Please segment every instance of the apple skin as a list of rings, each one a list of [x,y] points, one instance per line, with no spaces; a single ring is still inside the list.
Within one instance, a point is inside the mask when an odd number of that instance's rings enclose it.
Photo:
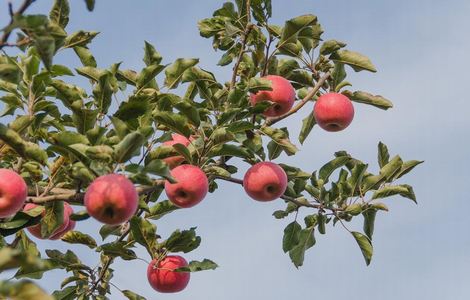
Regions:
[[[287,187],[287,176],[284,170],[277,164],[270,162],[261,162],[252,166],[246,173],[243,180],[243,187],[248,195],[255,200],[263,202],[271,201],[276,199],[283,195]]]
[[[162,259],[159,263],[157,259],[152,260],[147,269],[147,277],[149,282],[153,289],[159,292],[164,293],[174,293],[179,292],[186,288],[189,282],[190,278],[190,272],[174,272],[173,270],[178,268],[183,267],[188,265],[187,261],[182,257],[177,255],[169,255]]]
[[[179,134],[172,134],[172,139],[168,141],[162,143],[162,145],[167,146],[172,146],[175,144],[181,144],[185,146],[187,146],[190,144],[190,140],[184,136]],[[170,169],[172,169],[179,165],[185,160],[183,156],[179,155],[175,156],[169,157],[162,159],[167,165],[168,165]]]
[[[295,90],[289,81],[283,77],[275,75],[269,75],[261,78],[270,80],[272,84],[272,90],[259,91],[255,94],[250,94],[250,102],[253,107],[257,102],[266,101],[270,101],[274,103],[271,107],[266,110],[263,114],[268,117],[276,117],[284,114],[288,112],[292,107],[294,103],[296,94],[295,95]]]
[[[69,231],[71,227],[70,222],[76,223],[70,219],[70,215],[74,212],[72,208],[68,203],[64,202],[63,222],[61,226],[48,238],[54,240],[58,239],[64,234]],[[41,234],[41,224],[37,224],[26,228],[30,233],[37,238],[41,239],[45,239]],[[37,207],[37,205],[33,203],[27,203],[22,210],[27,211]],[[41,215],[44,216],[45,212]]]
[[[319,97],[315,104],[314,111],[314,116],[317,123],[321,128],[327,131],[334,132],[340,131],[349,126],[354,117],[354,108],[350,99],[345,95],[338,93],[327,93]]]
[[[165,182],[165,191],[170,201],[174,204],[182,208],[188,208],[194,206],[203,200],[208,191],[208,180],[206,175],[199,167],[191,165],[180,165],[170,172],[172,176],[178,182],[173,184],[168,181]]]
[[[109,174],[98,177],[91,183],[86,192],[84,198],[86,209],[90,216],[103,223],[110,225],[116,225],[124,223],[132,217],[136,211],[138,206],[138,194],[132,182],[124,176],[119,174]]]
[[[11,170],[7,169],[0,169],[0,218],[5,218],[13,215],[17,212],[21,210],[24,204],[28,194],[28,189],[26,184],[23,178],[15,172]]]

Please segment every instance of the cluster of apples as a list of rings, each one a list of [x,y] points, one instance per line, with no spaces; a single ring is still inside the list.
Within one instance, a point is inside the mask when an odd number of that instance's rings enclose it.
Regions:
[[[84,203],[88,214],[100,222],[111,225],[121,224],[129,220],[136,212],[138,205],[139,195],[133,183],[123,175],[117,174],[108,174],[96,178],[89,186],[84,197]],[[198,166],[183,164],[185,158],[180,155],[164,158],[171,170],[171,174],[177,183],[165,182],[164,187],[169,200],[178,207],[187,208],[195,206],[204,199],[208,191],[209,182],[205,173]],[[288,178],[284,170],[277,164],[270,162],[260,162],[249,168],[243,179],[243,187],[247,194],[255,200],[263,202],[275,200],[283,195],[287,187]],[[190,273],[184,272],[175,272],[174,270],[189,265],[183,257],[176,255],[167,255],[153,260],[147,268],[147,275],[150,285],[157,291],[167,293],[181,291],[186,287],[190,279]],[[354,116],[354,109],[350,99],[340,93],[326,93],[317,99],[313,113],[318,125],[326,131],[339,131],[345,129],[351,122]],[[35,208],[36,204],[30,203],[24,204],[27,197],[27,186],[23,178],[13,171],[6,169],[0,169],[0,218],[11,216],[22,209],[26,211]],[[271,75],[264,77],[272,82],[272,90],[259,92],[250,95],[251,106],[264,100],[273,103],[263,114],[268,117],[278,117],[290,111],[295,101],[295,90],[289,81],[280,76]],[[75,222],[69,218],[74,211],[69,204],[65,202],[63,224],[48,238],[53,240],[61,237],[68,231],[75,227]],[[162,144],[166,146],[172,146],[176,144],[189,145],[191,140],[179,134],[173,134],[171,140]],[[42,238],[40,224],[28,227],[29,232],[37,238]]]

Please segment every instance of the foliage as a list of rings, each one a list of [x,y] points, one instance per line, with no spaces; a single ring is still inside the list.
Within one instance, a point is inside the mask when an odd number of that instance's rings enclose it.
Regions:
[[[27,15],[21,11],[12,15],[11,23],[3,29],[2,48],[12,46],[19,50],[13,55],[0,55],[0,98],[4,107],[0,129],[0,145],[1,167],[17,170],[32,188],[27,201],[44,205],[46,212],[44,219],[40,217],[41,211],[19,212],[13,217],[0,220],[0,271],[17,270],[14,281],[0,282],[0,295],[13,297],[26,294],[22,299],[51,299],[40,288],[26,278],[39,279],[48,270],[63,269],[69,273],[53,296],[60,299],[107,299],[113,272],[110,266],[115,259],[137,260],[133,247],[144,247],[152,259],[170,252],[191,252],[202,242],[195,229],[177,230],[167,237],[159,236],[156,221],[179,210],[162,196],[161,178],[171,180],[168,167],[161,159],[179,153],[190,163],[203,167],[209,177],[211,193],[216,191],[218,179],[241,183],[234,176],[238,168],[228,160],[251,164],[268,159],[273,161],[282,154],[295,155],[299,148],[286,127],[275,127],[284,118],[267,118],[260,114],[270,103],[249,106],[248,95],[259,90],[271,90],[270,83],[260,77],[269,74],[280,75],[292,81],[302,105],[316,100],[320,94],[330,91],[341,92],[357,103],[388,109],[393,105],[386,98],[361,91],[348,91],[347,70],[377,72],[367,56],[347,49],[344,42],[322,39],[323,30],[315,15],[303,15],[288,20],[281,26],[269,23],[272,12],[271,0],[237,0],[225,3],[209,17],[199,22],[200,36],[212,39],[212,47],[222,53],[218,65],[234,67],[230,82],[219,81],[210,71],[200,68],[198,58],[179,58],[172,62],[167,62],[152,44],[144,42],[144,69],[122,69],[119,62],[107,67],[100,66],[88,47],[99,33],[90,31],[66,32],[70,12],[68,0],[56,0],[49,15]],[[315,234],[325,234],[327,225],[339,223],[343,226],[361,214],[364,223],[363,232],[350,231],[360,248],[367,264],[371,263],[374,226],[377,211],[389,211],[380,199],[398,194],[416,202],[412,186],[395,182],[422,162],[404,161],[398,156],[390,158],[387,147],[381,142],[378,147],[379,173],[370,172],[369,165],[343,151],[336,152],[333,159],[315,172],[281,164],[289,177],[288,189],[282,198],[287,204],[286,209],[273,212],[276,219],[295,218],[284,230],[282,247],[297,268],[303,265],[306,250],[316,245]],[[128,176],[139,188],[141,199],[138,211],[128,224],[117,226],[104,225],[99,231],[103,241],[95,241],[89,234],[73,231],[62,237],[62,242],[85,245],[100,254],[100,267],[97,271],[85,265],[72,251],[62,252],[52,249],[41,251],[25,233],[24,228],[39,222],[46,237],[61,225],[63,206],[58,198],[77,206],[83,206],[83,193],[94,178],[111,172],[119,172]],[[83,66],[74,68],[54,63],[61,50],[75,52]],[[188,147],[165,147],[160,144],[170,139],[171,132],[194,138]],[[304,143],[317,124],[311,114],[303,120],[298,142]],[[204,258],[178,271],[198,271],[216,268],[216,263]],[[69,82],[70,75],[87,78],[89,86],[81,87]],[[78,222],[85,222],[89,216],[83,211],[71,216]],[[129,290],[122,290],[128,299],[145,299]],[[15,31],[18,36],[16,43],[8,45],[8,36]],[[300,208],[307,213],[302,223],[296,219]],[[93,10],[95,1],[85,1],[87,9]],[[130,96],[123,100],[121,90]]]

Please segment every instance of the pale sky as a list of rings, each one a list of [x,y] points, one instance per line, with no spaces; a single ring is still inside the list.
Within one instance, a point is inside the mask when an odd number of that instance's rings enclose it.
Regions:
[[[173,229],[198,226],[198,232],[202,237],[202,244],[196,251],[185,255],[189,260],[209,258],[220,264],[218,270],[193,273],[188,288],[179,294],[159,294],[151,289],[146,278],[146,264],[141,261],[126,262],[116,261],[113,283],[123,289],[130,289],[150,299],[202,299],[206,300],[265,299],[279,300],[288,298],[372,300],[411,299],[469,299],[470,241],[470,202],[466,188],[469,183],[470,123],[469,74],[470,32],[470,1],[404,0],[387,1],[351,0],[279,1],[273,1],[273,23],[282,23],[287,19],[306,13],[316,14],[325,31],[324,39],[334,38],[348,43],[348,49],[367,54],[379,70],[377,74],[349,72],[350,79],[355,89],[383,95],[394,102],[395,107],[387,112],[356,103],[356,117],[348,129],[339,133],[327,133],[316,127],[295,158],[280,157],[277,161],[300,166],[307,171],[318,169],[338,150],[346,150],[356,157],[369,163],[376,170],[376,145],[380,140],[389,146],[391,154],[399,154],[405,159],[426,160],[402,181],[414,186],[419,205],[398,196],[385,200],[391,212],[378,214],[374,237],[374,256],[370,266],[366,267],[359,249],[351,236],[340,227],[327,228],[327,236],[317,236],[317,244],[307,252],[304,266],[297,271],[281,248],[283,230],[293,217],[278,221],[271,216],[272,212],[283,207],[283,202],[260,203],[250,200],[239,186],[221,182],[221,188],[194,208],[179,211],[156,222],[159,234],[166,237]],[[220,68],[215,66],[221,54],[213,52],[210,40],[199,37],[196,24],[222,5],[223,1],[122,1],[98,0],[94,13],[87,13],[83,1],[74,0],[69,32],[80,29],[101,31],[91,47],[100,68],[123,60],[123,67],[138,69],[142,66],[143,40],[151,42],[164,57],[164,62],[168,63],[179,57],[199,57],[201,66],[214,72],[219,79],[229,80],[230,68]],[[302,120],[313,107],[307,105],[300,113],[279,124],[291,127],[294,142]],[[57,288],[64,277],[63,272],[55,271],[44,277],[40,284],[50,292]],[[87,248],[74,247],[85,262],[95,265],[98,257]],[[79,62],[73,55],[63,54],[56,61],[67,65],[78,66]],[[31,10],[46,13],[53,2],[43,0],[34,4]],[[89,233],[95,232],[97,223],[81,222],[76,229]],[[59,242],[39,242],[40,247],[66,249],[70,246]],[[5,24],[6,4],[2,3],[0,18]],[[111,299],[125,299],[114,288]],[[351,228],[361,230],[362,222],[354,222]],[[146,252],[142,249],[137,254],[148,260]]]

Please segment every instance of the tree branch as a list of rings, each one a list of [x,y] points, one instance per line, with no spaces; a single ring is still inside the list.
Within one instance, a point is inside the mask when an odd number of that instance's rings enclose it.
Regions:
[[[48,202],[55,201],[64,201],[69,202],[75,204],[83,204],[83,201],[85,193],[77,192],[71,189],[54,188],[49,191],[50,195],[44,196],[36,196],[36,190],[30,189],[27,193],[31,196],[27,198],[26,202],[38,204],[44,204]],[[154,191],[164,184],[165,180],[156,180],[155,185],[151,186],[140,186],[136,188],[139,195],[143,195],[148,194]],[[44,189],[41,190],[44,191]]]
[[[330,76],[330,75],[329,71],[323,76],[321,77],[312,90],[310,90],[308,94],[304,97],[300,103],[299,103],[293,108],[288,112],[278,117],[268,118],[266,121],[264,126],[269,126],[278,122],[291,115],[295,113],[299,110],[318,92],[325,82]]]
[[[16,12],[13,12],[11,1],[9,4],[9,10],[11,19],[7,27],[13,24],[15,15],[16,16],[18,16],[22,15],[31,4],[37,0],[25,0],[20,7]],[[4,31],[4,32],[0,40],[0,49],[1,49],[6,46],[12,46],[12,44],[8,44],[8,39],[11,33],[11,31],[7,30],[9,31]]]

